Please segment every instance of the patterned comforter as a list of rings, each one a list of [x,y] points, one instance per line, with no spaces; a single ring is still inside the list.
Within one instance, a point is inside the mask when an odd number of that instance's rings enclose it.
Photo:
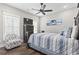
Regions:
[[[77,52],[79,48],[78,45],[78,40],[69,38],[64,38],[66,37],[59,35],[61,34],[51,33],[34,33],[36,34],[32,34],[29,39],[28,44],[31,44],[29,45],[39,47],[43,49],[48,50],[54,54],[61,54],[66,55],[71,54],[75,54],[79,53]]]

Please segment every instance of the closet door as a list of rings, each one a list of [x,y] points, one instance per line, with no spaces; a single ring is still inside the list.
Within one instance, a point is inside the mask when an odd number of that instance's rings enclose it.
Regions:
[[[20,23],[20,17],[13,14],[8,13],[4,12],[3,15],[3,38],[5,41],[5,37],[9,34],[16,34],[19,38],[20,36],[20,25],[19,27]]]

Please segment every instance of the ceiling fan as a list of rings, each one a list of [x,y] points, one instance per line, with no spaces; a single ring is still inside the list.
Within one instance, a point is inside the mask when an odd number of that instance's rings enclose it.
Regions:
[[[41,14],[46,15],[45,11],[46,12],[52,12],[54,10],[49,9],[51,10],[45,10],[46,6],[44,3],[40,3],[41,7],[39,10],[37,9],[33,9],[32,7],[32,10],[34,10],[39,11],[35,14],[43,13]]]

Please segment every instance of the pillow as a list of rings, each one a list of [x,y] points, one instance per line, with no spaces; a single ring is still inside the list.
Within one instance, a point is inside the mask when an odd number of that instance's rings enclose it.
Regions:
[[[78,25],[74,26],[73,25],[72,35],[71,33],[71,38],[76,39],[78,39]]]
[[[66,34],[66,38],[71,38],[72,31],[72,27],[69,27]]]
[[[60,35],[64,36],[64,31],[60,31]]]
[[[69,28],[65,28],[60,34],[67,38],[71,38],[72,28],[73,27],[67,27]]]

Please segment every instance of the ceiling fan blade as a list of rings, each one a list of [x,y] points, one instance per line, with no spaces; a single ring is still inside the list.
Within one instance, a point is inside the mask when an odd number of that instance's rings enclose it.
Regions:
[[[79,8],[79,2],[77,5],[77,8]]]
[[[54,10],[44,10],[44,12],[52,12]]]
[[[44,14],[46,13],[42,12],[43,15],[46,15]]]
[[[41,13],[39,12],[37,13],[35,14],[37,14]]]
[[[43,11],[45,9],[46,5],[43,5]]]
[[[32,7],[32,10],[40,11],[37,9],[33,9]]]

